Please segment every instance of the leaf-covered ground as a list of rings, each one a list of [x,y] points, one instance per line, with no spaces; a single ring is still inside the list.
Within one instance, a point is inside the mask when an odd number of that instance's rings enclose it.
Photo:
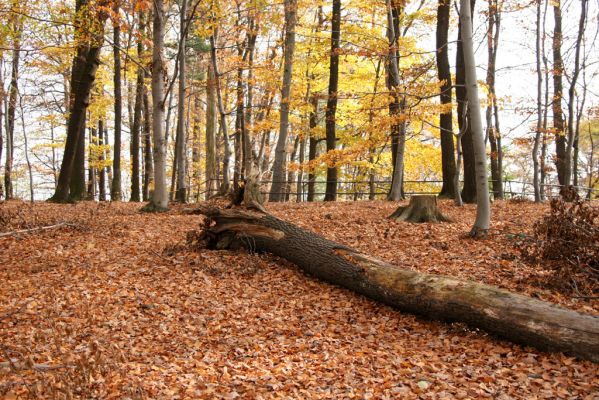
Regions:
[[[69,221],[72,225],[31,233],[0,237],[0,397],[12,398],[223,398],[227,399],[318,398],[394,399],[399,398],[544,398],[599,399],[599,371],[596,365],[559,354],[549,354],[504,342],[461,326],[427,321],[383,306],[343,289],[316,281],[285,261],[270,256],[226,251],[191,252],[185,248],[185,233],[200,226],[203,217],[182,215],[177,209],[164,214],[140,214],[138,204],[29,205],[17,202],[0,204],[0,233]],[[522,264],[513,245],[513,237],[529,231],[533,222],[546,212],[546,207],[525,203],[497,202],[493,204],[493,232],[487,240],[476,241],[463,237],[474,219],[474,207],[455,208],[449,201],[440,203],[443,211],[458,223],[414,225],[385,219],[397,205],[385,202],[276,204],[267,206],[275,215],[403,267],[486,282],[589,313],[599,313],[599,301],[567,297],[534,283],[543,279],[543,272]]]

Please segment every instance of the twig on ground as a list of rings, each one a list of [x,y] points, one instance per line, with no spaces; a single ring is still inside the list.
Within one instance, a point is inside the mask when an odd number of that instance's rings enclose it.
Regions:
[[[58,224],[38,227],[27,229],[12,231],[8,232],[0,233],[0,238],[5,237],[17,235],[25,233],[32,233],[32,232],[48,230],[60,228],[60,227],[71,226],[71,227],[75,226],[74,224],[70,223],[63,222]]]

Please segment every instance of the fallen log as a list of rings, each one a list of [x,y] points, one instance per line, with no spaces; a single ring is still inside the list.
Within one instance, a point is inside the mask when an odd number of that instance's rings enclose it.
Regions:
[[[251,251],[269,252],[286,259],[316,277],[351,290],[401,310],[420,315],[432,319],[450,322],[462,322],[513,342],[534,347],[546,351],[559,351],[599,363],[599,317],[580,313],[545,302],[488,285],[470,281],[463,281],[446,276],[432,275],[400,268],[341,244],[337,243],[266,213],[239,208],[222,209],[211,207],[200,207],[192,212],[208,216],[204,229],[196,239],[204,246],[211,249],[237,248],[244,247]]]

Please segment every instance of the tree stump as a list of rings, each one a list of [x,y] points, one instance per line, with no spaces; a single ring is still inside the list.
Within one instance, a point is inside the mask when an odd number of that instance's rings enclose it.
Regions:
[[[400,206],[387,218],[417,223],[430,222],[451,222],[451,220],[440,212],[437,206],[437,196],[433,195],[419,195],[410,197],[410,202],[408,206]]]

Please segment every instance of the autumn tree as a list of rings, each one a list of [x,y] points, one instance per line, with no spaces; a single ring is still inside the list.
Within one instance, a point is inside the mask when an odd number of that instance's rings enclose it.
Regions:
[[[90,94],[100,60],[99,59],[101,49],[104,38],[104,23],[108,16],[105,10],[106,4],[101,1],[76,0],[75,7],[76,34],[75,39],[77,44],[76,53],[72,64],[71,81],[69,99],[69,109],[67,125],[67,138],[56,189],[49,201],[60,202],[65,202],[69,200],[70,187],[72,179],[75,173],[75,160],[81,145],[85,138],[84,133],[86,111],[89,104]],[[85,184],[82,191],[85,193]]]
[[[285,32],[283,78],[281,94],[280,121],[279,135],[275,151],[275,157],[273,167],[272,183],[269,201],[279,201],[284,200],[285,166],[287,151],[287,140],[289,125],[289,109],[291,90],[291,84],[293,61],[293,57],[295,46],[295,32],[297,0],[285,0]]]

